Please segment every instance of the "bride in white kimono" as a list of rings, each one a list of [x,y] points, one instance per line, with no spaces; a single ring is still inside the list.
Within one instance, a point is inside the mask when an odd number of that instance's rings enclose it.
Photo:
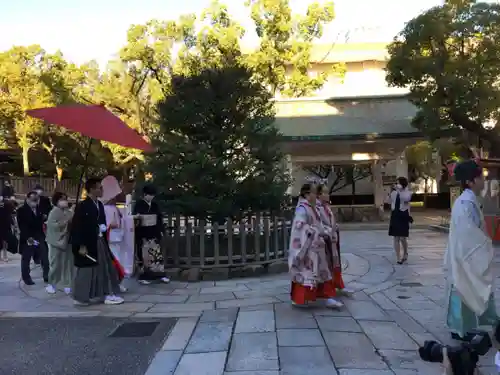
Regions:
[[[463,192],[453,205],[450,224],[448,247],[445,256],[445,274],[447,278],[447,312],[446,323],[452,334],[452,338],[459,340],[466,340],[470,339],[468,332],[481,326],[494,326],[498,319],[494,303],[493,270],[493,264],[494,252],[491,240],[485,230],[485,225],[481,207],[477,199],[484,186],[484,181],[481,167],[474,161],[470,160],[457,165],[454,171],[456,179],[462,184]]]

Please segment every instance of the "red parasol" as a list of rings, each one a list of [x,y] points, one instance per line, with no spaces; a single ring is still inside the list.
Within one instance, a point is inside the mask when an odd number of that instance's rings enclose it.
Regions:
[[[110,112],[102,105],[69,105],[67,106],[62,106],[29,110],[26,112],[31,116],[45,121],[45,122],[61,126],[94,139],[114,143],[125,147],[137,149],[145,151],[152,151],[152,146],[147,142],[134,130],[128,126],[119,118]]]
[[[26,114],[52,124],[64,127],[69,130],[77,132],[90,138],[88,143],[86,155],[80,179],[76,198],[78,202],[81,185],[86,169],[86,165],[93,139],[114,143],[125,147],[132,148],[144,151],[153,151],[152,146],[142,138],[140,134],[128,126],[119,118],[106,109],[103,105],[71,105],[28,110]]]

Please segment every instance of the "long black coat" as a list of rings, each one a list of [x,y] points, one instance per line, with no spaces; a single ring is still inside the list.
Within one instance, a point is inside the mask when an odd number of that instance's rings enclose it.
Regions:
[[[103,204],[99,201],[95,202],[88,196],[84,201],[80,202],[76,207],[71,226],[71,234],[70,239],[74,256],[74,265],[79,268],[92,267],[97,264],[89,258],[79,255],[79,249],[84,245],[89,253],[87,254],[98,261],[97,249],[97,245],[99,234],[99,226],[102,224],[106,225],[106,218]],[[102,233],[106,242],[106,233]]]
[[[43,215],[38,208],[34,212],[32,208],[25,202],[17,211],[17,220],[19,228],[20,234],[19,242],[21,247],[25,245],[29,237],[39,241],[45,241],[45,235],[43,225],[44,222]]]
[[[43,217],[44,215],[44,220],[46,221],[50,212],[52,208],[52,204],[50,198],[49,198],[45,196],[40,196],[39,198],[39,202],[38,207],[42,215]]]

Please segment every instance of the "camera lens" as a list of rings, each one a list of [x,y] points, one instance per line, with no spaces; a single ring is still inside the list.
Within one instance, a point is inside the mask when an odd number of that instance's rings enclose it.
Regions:
[[[419,354],[422,360],[428,362],[433,362],[442,363],[443,359],[442,350],[443,346],[435,341],[425,341],[424,346],[419,348]]]

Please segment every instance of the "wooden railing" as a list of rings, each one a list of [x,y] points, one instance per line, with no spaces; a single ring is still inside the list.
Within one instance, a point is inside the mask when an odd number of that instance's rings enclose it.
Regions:
[[[273,215],[256,213],[237,221],[230,218],[224,223],[210,222],[206,220],[178,215],[166,216],[166,234],[165,243],[166,257],[168,266],[184,269],[193,268],[209,268],[230,267],[242,265],[266,265],[286,258],[289,241],[291,222],[285,215]]]
[[[52,178],[30,177],[11,177],[10,180],[16,194],[16,197],[22,198],[38,184],[40,184],[49,195],[53,192],[57,190],[58,191],[64,192],[71,197],[75,197],[77,192],[78,184],[73,180],[68,180],[56,181]]]

